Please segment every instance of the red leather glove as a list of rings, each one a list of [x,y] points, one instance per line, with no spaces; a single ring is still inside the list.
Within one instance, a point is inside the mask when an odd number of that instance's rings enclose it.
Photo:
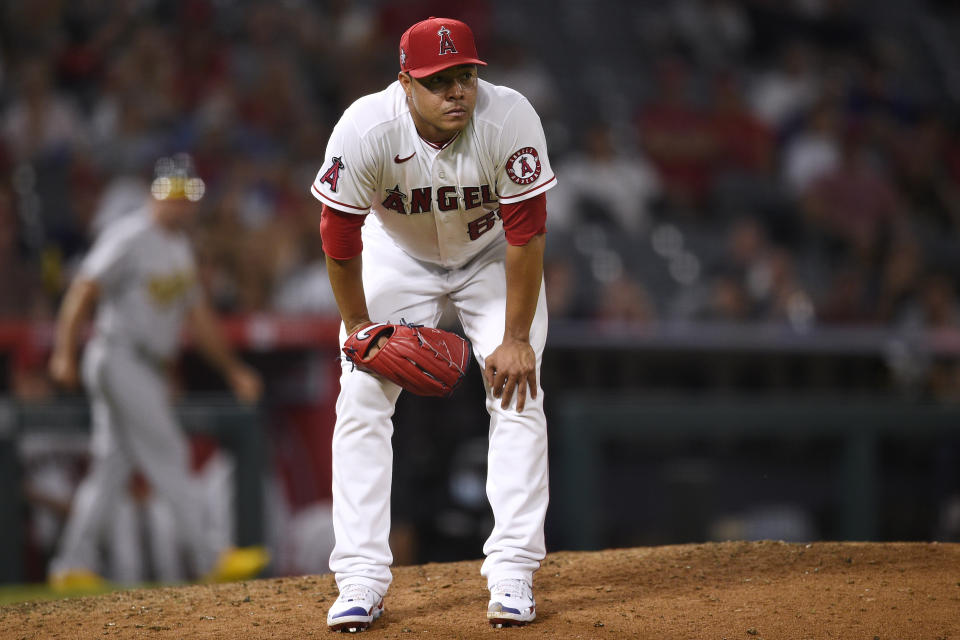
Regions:
[[[349,360],[358,368],[366,372],[379,375],[418,395],[431,396],[450,396],[464,376],[470,352],[469,343],[456,334],[440,329],[411,324],[401,321],[401,324],[377,323],[359,329],[346,339],[343,350]],[[371,358],[366,355],[381,336],[388,337],[386,342]]]

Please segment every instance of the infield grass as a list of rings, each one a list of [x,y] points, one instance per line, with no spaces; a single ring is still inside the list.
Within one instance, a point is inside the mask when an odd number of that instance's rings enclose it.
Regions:
[[[7,585],[0,585],[0,606],[36,601],[55,600],[97,595],[119,591],[146,588],[153,588],[170,585],[149,584],[129,585],[107,585],[101,588],[73,591],[69,593],[57,592],[41,582],[31,584]]]

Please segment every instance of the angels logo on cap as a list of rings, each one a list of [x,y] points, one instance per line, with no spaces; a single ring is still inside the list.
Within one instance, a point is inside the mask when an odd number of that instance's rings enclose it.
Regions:
[[[437,33],[440,38],[440,48],[439,55],[444,55],[450,53],[458,53],[456,48],[450,36],[450,31],[443,25]]]
[[[468,25],[456,19],[432,17],[411,26],[400,39],[400,63],[401,71],[405,71],[415,78],[423,78],[453,66],[468,64],[486,65],[478,56],[473,34]]]

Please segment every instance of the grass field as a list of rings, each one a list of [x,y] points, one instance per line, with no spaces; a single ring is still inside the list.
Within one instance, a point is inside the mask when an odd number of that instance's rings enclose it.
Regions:
[[[80,597],[134,589],[151,588],[161,586],[148,584],[132,586],[118,585],[108,585],[101,588],[71,592],[68,596],[62,593],[56,592],[44,583],[36,583],[32,584],[8,585],[0,585],[0,606],[3,606],[26,602],[49,600],[58,600],[67,597]]]

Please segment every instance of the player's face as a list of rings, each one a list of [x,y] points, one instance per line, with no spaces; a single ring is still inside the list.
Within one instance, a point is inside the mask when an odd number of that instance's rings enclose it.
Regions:
[[[413,118],[419,133],[427,140],[437,143],[445,142],[458,132],[465,128],[473,113],[476,104],[478,83],[476,65],[458,65],[420,79],[416,79],[406,73],[401,73],[399,77],[407,96]]]
[[[173,198],[168,200],[154,201],[154,204],[157,217],[163,224],[172,228],[184,228],[188,226],[198,208],[197,203],[191,201],[183,198]]]

